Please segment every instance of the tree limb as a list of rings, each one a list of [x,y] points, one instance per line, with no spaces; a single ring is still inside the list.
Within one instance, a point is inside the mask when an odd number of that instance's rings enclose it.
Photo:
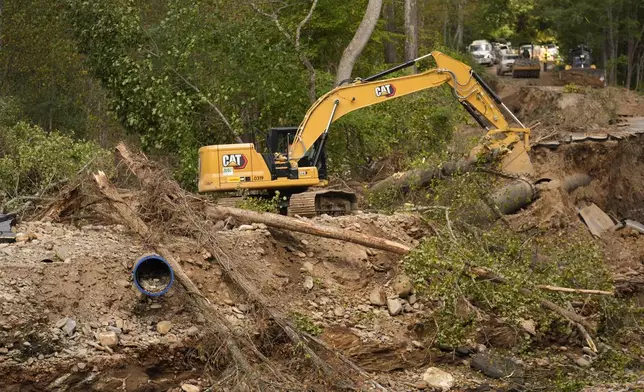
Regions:
[[[606,295],[613,296],[616,294],[612,291],[608,291],[589,289],[575,289],[571,288],[554,286],[546,285],[536,285],[537,288],[551,291],[562,292],[572,293],[585,294],[591,294]]]

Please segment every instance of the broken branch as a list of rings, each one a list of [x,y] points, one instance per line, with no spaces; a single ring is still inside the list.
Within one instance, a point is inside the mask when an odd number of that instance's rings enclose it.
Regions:
[[[608,291],[589,289],[577,289],[562,287],[547,285],[536,285],[537,288],[551,291],[571,293],[584,294],[591,294],[606,295],[613,296],[616,294],[612,291]]]

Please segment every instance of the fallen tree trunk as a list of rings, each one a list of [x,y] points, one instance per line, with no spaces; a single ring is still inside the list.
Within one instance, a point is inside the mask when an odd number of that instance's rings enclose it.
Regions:
[[[241,221],[249,222],[262,223],[272,227],[310,234],[316,236],[340,240],[350,242],[377,249],[388,251],[399,254],[407,254],[411,250],[408,246],[392,241],[359,233],[344,229],[322,225],[293,218],[281,215],[268,213],[262,213],[235,208],[218,206],[211,206],[206,209],[206,214],[210,217],[216,219],[220,219],[231,216]]]

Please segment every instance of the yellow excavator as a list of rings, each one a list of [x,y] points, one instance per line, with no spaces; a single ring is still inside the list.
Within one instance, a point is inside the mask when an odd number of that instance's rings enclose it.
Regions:
[[[309,109],[299,127],[271,128],[267,135],[268,153],[259,153],[251,143],[203,146],[199,150],[199,192],[227,192],[239,190],[269,194],[278,191],[285,201],[280,207],[283,213],[310,217],[325,213],[331,215],[346,215],[357,208],[357,196],[352,192],[324,189],[328,184],[325,144],[332,123],[352,111],[446,84],[450,87],[455,97],[478,124],[488,131],[482,143],[473,150],[472,154],[495,150],[504,154],[502,169],[507,172],[522,174],[531,174],[532,166],[527,153],[529,149],[528,139],[530,130],[525,127],[481,78],[469,66],[438,51],[435,51],[367,78],[351,80],[341,84],[318,99]],[[383,79],[387,75],[411,66],[430,56],[436,61],[437,68],[412,75]],[[506,111],[519,127],[511,127],[501,111]]]

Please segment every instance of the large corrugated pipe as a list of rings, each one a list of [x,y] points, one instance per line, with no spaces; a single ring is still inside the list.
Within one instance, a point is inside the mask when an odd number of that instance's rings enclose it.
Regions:
[[[137,289],[144,294],[148,296],[155,297],[161,296],[167,293],[174,281],[174,271],[166,260],[162,257],[156,254],[149,254],[141,257],[137,260],[133,269],[133,281]]]
[[[491,221],[497,219],[499,213],[506,215],[514,213],[525,207],[533,202],[538,198],[541,187],[547,187],[551,188],[560,187],[569,194],[576,189],[590,184],[591,178],[586,174],[579,173],[565,177],[561,180],[550,181],[549,179],[543,179],[546,181],[536,185],[527,180],[519,180],[503,187],[492,194],[489,201],[499,210],[494,212],[491,207],[484,203],[481,203],[475,214],[478,221]]]

